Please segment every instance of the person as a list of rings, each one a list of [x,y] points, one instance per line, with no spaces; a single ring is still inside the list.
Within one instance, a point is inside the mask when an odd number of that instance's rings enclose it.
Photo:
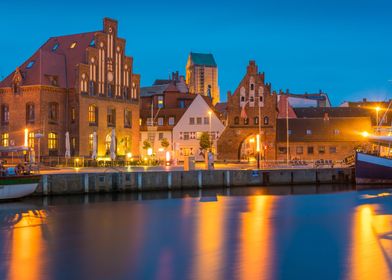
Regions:
[[[19,163],[15,168],[15,171],[17,175],[23,175],[24,171],[24,167],[23,165]]]

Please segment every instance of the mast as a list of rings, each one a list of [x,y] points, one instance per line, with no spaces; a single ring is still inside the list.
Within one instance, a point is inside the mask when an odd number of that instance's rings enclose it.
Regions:
[[[288,103],[289,105],[288,99],[288,95],[286,98],[286,157],[287,165],[289,162],[289,126],[288,109]]]

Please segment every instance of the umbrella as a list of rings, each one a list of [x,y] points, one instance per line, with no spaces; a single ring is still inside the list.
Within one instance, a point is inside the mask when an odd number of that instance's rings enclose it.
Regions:
[[[65,156],[66,158],[70,158],[71,155],[70,150],[70,143],[69,132],[67,131],[65,135]]]
[[[115,160],[116,158],[116,149],[115,136],[116,138],[115,134],[115,130],[113,128],[111,134],[110,151],[110,156],[111,160]]]
[[[92,159],[94,159],[94,161],[97,157],[97,134],[94,130],[93,134],[92,145]]]

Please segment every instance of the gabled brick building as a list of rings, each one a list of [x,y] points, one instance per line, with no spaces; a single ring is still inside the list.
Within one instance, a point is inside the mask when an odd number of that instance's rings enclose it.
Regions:
[[[276,156],[276,121],[278,113],[277,104],[277,94],[271,91],[271,85],[264,80],[264,73],[259,73],[255,61],[250,61],[246,73],[244,77],[232,95],[229,91],[227,96],[226,113],[227,126],[218,141],[218,158],[224,160],[237,160],[248,159],[256,156],[256,143],[255,139],[257,134],[261,133],[262,157],[268,160],[273,160]]]
[[[107,153],[111,130],[115,128],[117,144],[117,155],[123,155],[129,152],[137,155],[139,151],[139,93],[140,76],[133,73],[133,58],[125,55],[125,39],[119,38],[117,21],[105,18],[103,22],[103,29],[98,31],[57,37],[52,37],[44,44],[26,61],[0,83],[0,103],[1,123],[0,130],[1,140],[0,145],[24,145],[24,129],[28,129],[29,146],[37,150],[37,143],[35,136],[38,132],[45,134],[41,141],[41,155],[58,155],[63,156],[65,152],[65,133],[70,132],[71,156],[90,156],[92,149],[92,137],[94,130],[98,137],[98,156],[103,156]]]

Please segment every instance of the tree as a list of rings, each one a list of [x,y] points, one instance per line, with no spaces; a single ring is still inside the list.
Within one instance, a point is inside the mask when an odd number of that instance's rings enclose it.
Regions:
[[[148,140],[144,140],[143,143],[143,149],[147,150],[147,149],[151,148],[151,144]]]
[[[165,150],[168,146],[169,148],[170,143],[169,142],[166,138],[162,138],[164,139],[161,139],[161,145]]]
[[[201,135],[199,145],[200,145],[200,149],[204,157],[206,151],[211,148],[211,143],[209,135],[207,132],[203,132]]]

